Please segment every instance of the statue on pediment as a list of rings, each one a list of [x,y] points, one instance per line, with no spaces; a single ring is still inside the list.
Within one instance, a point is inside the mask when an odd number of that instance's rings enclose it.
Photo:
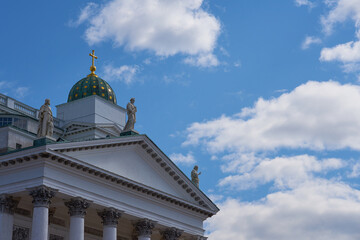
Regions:
[[[199,166],[195,165],[191,173],[191,180],[198,188],[199,186],[199,176],[201,173],[200,171],[198,174],[198,167]]]
[[[45,99],[45,103],[41,106],[39,113],[39,123],[38,128],[37,137],[45,137],[47,136],[52,137],[53,133],[54,126],[53,121],[53,117],[50,105],[50,101],[49,99]]]
[[[124,128],[123,132],[129,131],[133,131],[134,130],[134,126],[136,122],[136,115],[137,109],[135,105],[134,106],[135,98],[131,98],[129,103],[128,103],[126,108],[127,110],[128,119]]]

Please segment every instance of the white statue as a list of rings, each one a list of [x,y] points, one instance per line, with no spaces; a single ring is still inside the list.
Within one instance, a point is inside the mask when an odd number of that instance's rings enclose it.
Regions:
[[[135,98],[131,98],[129,103],[127,105],[127,111],[128,119],[124,128],[123,132],[134,130],[134,126],[136,122],[136,115],[137,109],[135,105],[134,106]]]
[[[49,99],[45,99],[45,101],[44,105],[41,106],[39,114],[39,123],[38,128],[37,137],[45,137],[47,136],[52,137],[53,133],[54,126],[53,121],[53,117],[52,112],[50,106],[50,101]]]

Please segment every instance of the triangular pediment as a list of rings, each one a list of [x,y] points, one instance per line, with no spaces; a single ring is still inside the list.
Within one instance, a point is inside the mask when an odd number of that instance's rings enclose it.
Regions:
[[[97,167],[148,187],[159,191],[168,195],[199,206],[207,208],[217,213],[217,208],[181,171],[150,139],[143,135],[137,135],[139,136],[122,137],[115,139],[106,139],[75,143],[57,144],[51,148],[56,151],[75,159]]]
[[[120,146],[108,148],[93,149],[89,149],[81,151],[74,151],[64,153],[71,157],[119,175],[126,178],[177,197],[189,201],[196,203],[186,192],[182,187],[177,185],[171,177],[159,166],[148,158],[147,154],[142,153],[142,148],[137,145],[129,145],[127,146]]]

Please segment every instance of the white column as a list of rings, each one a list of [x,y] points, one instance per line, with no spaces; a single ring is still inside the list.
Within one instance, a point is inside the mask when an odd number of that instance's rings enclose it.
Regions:
[[[121,216],[121,212],[113,208],[108,208],[110,209],[105,209],[97,214],[102,218],[103,228],[103,240],[116,240],[117,238],[117,228],[118,220]]]
[[[135,224],[135,229],[138,235],[138,240],[151,240],[152,229],[154,228],[155,224],[155,222],[148,219],[143,219],[139,221]]]
[[[51,202],[50,199],[55,196],[55,190],[42,185],[42,186],[37,187],[30,190],[30,194],[33,198],[34,207],[33,210],[32,228],[31,233],[31,240],[48,240],[48,222],[49,206]]]
[[[166,229],[167,230],[161,232],[161,236],[162,235],[164,240],[178,240],[182,234],[183,231],[175,228],[170,228]]]
[[[14,210],[18,203],[17,201],[13,200],[11,196],[4,195],[0,195],[0,239],[3,240],[12,240],[13,226],[13,222],[14,216],[13,218]]]
[[[90,204],[87,200],[80,198],[74,198],[64,204],[69,208],[70,220],[70,227],[69,240],[84,240],[84,218],[86,214],[86,210],[90,205]]]
[[[70,226],[69,239],[72,240],[79,239],[83,240],[84,238],[84,217],[80,216],[71,216],[70,219]]]

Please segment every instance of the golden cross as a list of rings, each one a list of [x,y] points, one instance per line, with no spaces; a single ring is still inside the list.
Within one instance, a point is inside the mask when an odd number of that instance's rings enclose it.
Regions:
[[[88,55],[92,57],[92,66],[94,66],[94,57],[96,59],[99,57],[95,56],[95,52],[96,51],[92,50],[92,55],[91,53]]]

